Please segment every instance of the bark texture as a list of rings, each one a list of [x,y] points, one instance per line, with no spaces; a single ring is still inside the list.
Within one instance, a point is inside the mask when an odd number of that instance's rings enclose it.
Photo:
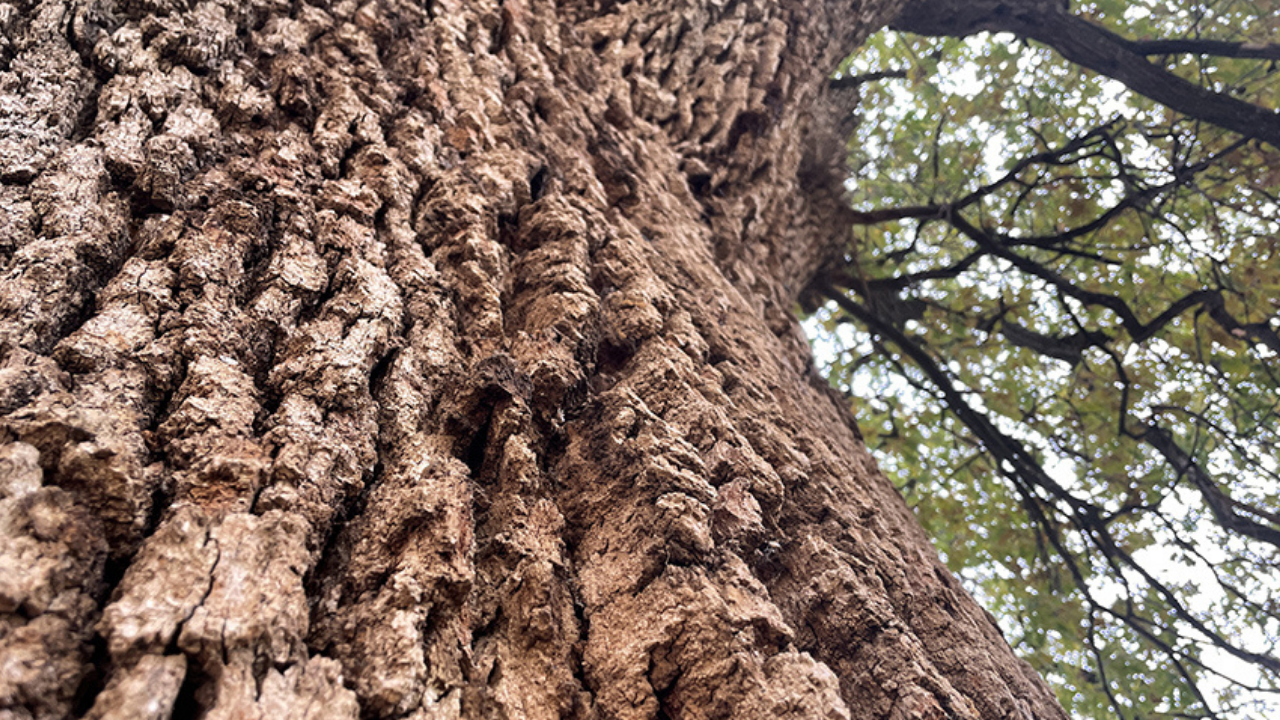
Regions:
[[[288,0],[18,0],[0,7],[0,718],[59,718],[1064,718],[1043,683],[1012,655],[985,613],[960,589],[858,441],[849,411],[815,375],[790,307],[839,238],[839,102],[825,92],[827,70],[898,8],[891,2],[437,0],[318,3]]]

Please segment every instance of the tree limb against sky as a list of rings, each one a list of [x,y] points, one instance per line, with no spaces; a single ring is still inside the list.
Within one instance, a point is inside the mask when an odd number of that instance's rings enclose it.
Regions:
[[[1012,642],[1058,687],[1063,704],[1086,717],[1262,717],[1280,711],[1280,471],[1280,240],[1279,16],[1274,3],[916,2],[832,80],[833,89],[861,94],[859,124],[850,143],[853,241],[846,255],[825,270],[811,303],[832,302],[819,315],[832,381],[855,395],[866,438],[916,507],[951,563],[1001,617]]]

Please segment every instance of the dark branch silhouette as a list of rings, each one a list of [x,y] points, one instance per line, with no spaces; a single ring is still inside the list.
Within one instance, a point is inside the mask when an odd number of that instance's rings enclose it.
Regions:
[[[1273,196],[1250,164],[1264,168],[1271,151],[1255,140],[1277,145],[1280,116],[1248,103],[1201,89],[1150,63],[1145,57],[1191,52],[1231,55],[1274,50],[1239,43],[1130,41],[1067,14],[1055,2],[929,2],[930,14],[899,20],[898,28],[945,35],[1004,29],[1051,44],[1076,65],[1107,58],[1130,65],[1106,70],[1135,90],[1191,116],[1166,120],[1115,118],[1056,143],[1042,137],[995,179],[975,188],[942,193],[925,186],[913,204],[847,211],[850,225],[887,225],[867,236],[877,250],[847,253],[861,259],[823,269],[810,291],[836,303],[836,320],[864,329],[871,349],[845,365],[880,367],[918,392],[929,409],[912,421],[913,410],[894,406],[880,439],[920,443],[951,463],[938,437],[969,459],[983,456],[1001,477],[1012,508],[1021,505],[1041,563],[1069,574],[1081,609],[1099,622],[1125,625],[1128,639],[1157,654],[1209,717],[1218,717],[1198,679],[1219,672],[1203,663],[1198,647],[1213,646],[1261,670],[1263,679],[1280,674],[1280,660],[1271,649],[1247,647],[1216,618],[1201,614],[1185,588],[1135,555],[1130,533],[1150,520],[1179,528],[1167,515],[1187,499],[1199,497],[1201,527],[1250,544],[1248,552],[1265,556],[1280,547],[1280,515],[1224,474],[1214,448],[1228,448],[1243,471],[1266,483],[1271,476],[1266,441],[1247,437],[1253,400],[1212,363],[1241,352],[1272,382],[1280,341],[1267,299],[1240,290],[1243,286],[1210,246],[1238,217],[1268,221],[1261,204]],[[1215,347],[1188,360],[1228,403],[1227,416],[1199,414],[1199,400],[1165,403],[1151,383],[1153,349],[1203,341]],[[1278,617],[1270,600],[1259,602],[1233,574],[1231,563],[1253,563],[1262,574],[1268,561],[1234,556],[1217,567],[1187,538],[1188,551],[1210,567],[1231,603],[1263,617]],[[1023,363],[1031,355],[1066,363],[1069,376],[1042,394],[992,365]],[[950,183],[939,171],[941,125],[917,133],[919,175]],[[1084,630],[1097,663],[1090,685],[1107,676],[1109,634]],[[1055,453],[1085,470],[1069,480],[1048,468],[1040,453]],[[1243,175],[1252,199],[1218,197]],[[1182,244],[1169,269],[1156,268],[1169,244]],[[1122,590],[1119,601],[1098,590],[1100,577]],[[1187,387],[1196,380],[1179,377],[1170,359],[1171,383]],[[1211,131],[1213,123],[1242,133],[1240,138]],[[1207,214],[1187,213],[1190,202],[1208,204]],[[1240,689],[1272,692],[1269,688],[1231,680]],[[958,422],[935,429],[937,412]],[[1077,396],[1069,377],[1091,385]],[[1163,165],[1153,169],[1151,148],[1158,148]],[[1052,377],[1061,366],[1038,360]],[[1053,300],[1056,310],[1030,309]],[[1099,689],[1118,701],[1104,679]],[[1278,413],[1262,409],[1264,424]]]
[[[832,79],[828,84],[831,89],[853,89],[869,83],[894,78],[906,78],[908,70],[904,69],[880,71],[841,77]]]
[[[1280,44],[1270,43],[1235,42],[1201,39],[1161,39],[1159,40],[1125,40],[1126,47],[1136,54],[1147,56],[1155,56],[1187,54],[1248,59],[1280,59]]]
[[[997,460],[997,466],[1005,467],[1004,474],[1018,486],[1025,506],[1042,530],[1056,537],[1058,524],[1044,517],[1045,504],[1042,499],[1030,500],[1037,488],[1065,506],[1059,510],[1091,543],[1109,563],[1116,563],[1137,573],[1160,596],[1179,619],[1207,638],[1216,647],[1242,660],[1280,672],[1280,657],[1246,650],[1215,631],[1178,599],[1177,595],[1124,549],[1113,535],[1099,507],[1073,494],[1050,476],[1021,442],[998,429],[986,415],[972,406],[944,368],[926,349],[897,327],[849,298],[847,293],[829,285],[816,288],[841,309],[896,346],[928,379],[945,400],[948,410],[955,415]],[[1125,615],[1097,606],[1099,610],[1110,613],[1149,639],[1156,639],[1148,626],[1156,624],[1149,618]],[[1088,595],[1088,583],[1069,561],[1078,587]],[[1066,560],[1073,556],[1061,541],[1054,541],[1056,551]],[[1234,531],[1244,519],[1233,513],[1229,520]],[[1123,574],[1117,566],[1117,576],[1123,578]]]
[[[908,6],[893,25],[896,29],[921,35],[963,37],[984,31],[1007,32],[1045,44],[1073,63],[1119,81],[1133,91],[1186,115],[1280,148],[1280,113],[1198,86],[1147,60],[1147,56],[1162,54],[1151,50],[1151,42],[1132,41],[1070,13],[1059,2],[1040,0],[920,0]],[[1254,52],[1275,53],[1274,45],[1258,47],[1247,43],[1210,43],[1200,46],[1225,52],[1233,48],[1236,53]],[[1167,41],[1182,44],[1208,41]]]

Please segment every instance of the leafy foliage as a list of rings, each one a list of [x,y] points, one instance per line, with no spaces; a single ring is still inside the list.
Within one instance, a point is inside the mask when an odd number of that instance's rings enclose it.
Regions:
[[[1280,717],[1280,194],[1280,149],[1178,113],[1062,60],[1050,49],[1003,35],[927,39],[886,30],[846,63],[834,83],[862,92],[860,125],[848,144],[856,225],[846,260],[817,283],[831,300],[813,320],[833,384],[853,392],[866,439],[936,539],[945,559],[999,618],[1011,643],[1058,688],[1062,703],[1080,717]],[[1076,14],[1126,37],[1210,39],[1261,47],[1280,36],[1280,5],[1273,1],[1181,3],[1102,1],[1078,4]],[[1280,103],[1280,69],[1274,59],[1171,52],[1151,61],[1209,90],[1273,109]]]

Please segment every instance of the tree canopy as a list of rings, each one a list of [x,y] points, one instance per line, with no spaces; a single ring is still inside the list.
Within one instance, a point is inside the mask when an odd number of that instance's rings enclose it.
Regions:
[[[852,393],[866,440],[932,532],[945,558],[1000,620],[1011,644],[1057,687],[1064,706],[1081,717],[1275,717],[1280,709],[1280,231],[1280,5],[1273,0],[1182,2],[1100,0],[1063,8],[1059,3],[920,3],[843,65],[832,85],[863,96],[849,148],[852,234],[848,252],[819,278],[813,322],[832,383]]]

